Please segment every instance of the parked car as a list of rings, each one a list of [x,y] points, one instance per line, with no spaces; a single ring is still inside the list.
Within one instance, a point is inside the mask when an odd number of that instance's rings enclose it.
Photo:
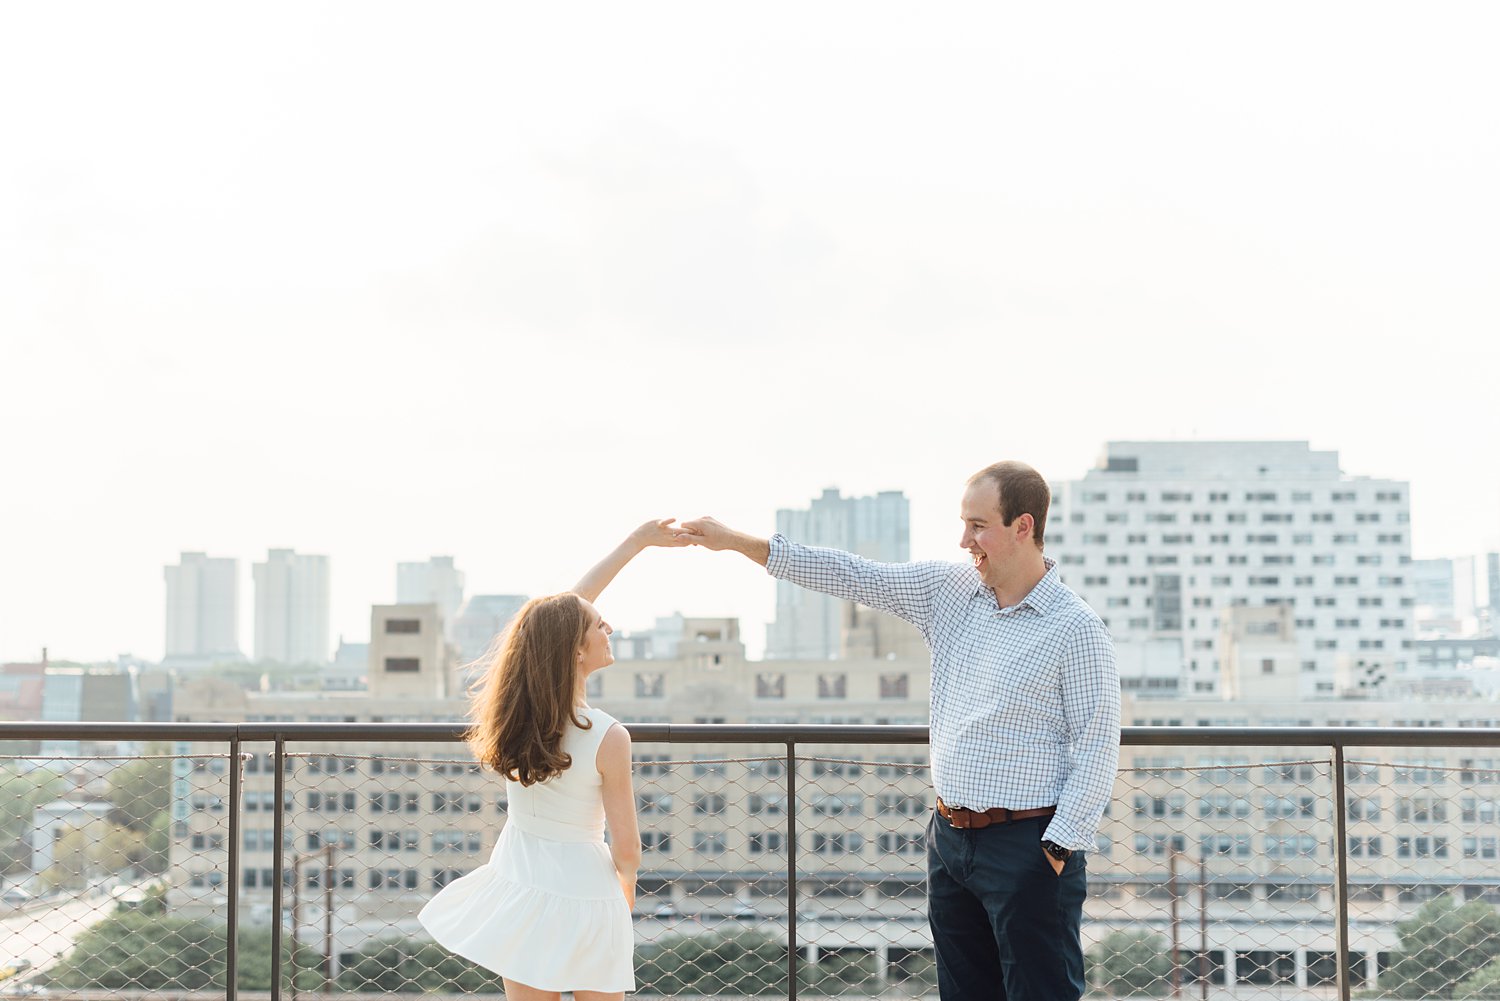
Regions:
[[[654,909],[653,916],[659,919],[666,919],[678,917],[680,915],[676,908],[670,904],[663,904]]]
[[[741,921],[758,921],[761,917],[760,913],[749,905],[741,903],[736,905],[732,910],[730,915],[734,920]]]
[[[35,896],[29,892],[19,887],[12,887],[0,892],[0,903],[15,907],[22,906],[35,900]]]

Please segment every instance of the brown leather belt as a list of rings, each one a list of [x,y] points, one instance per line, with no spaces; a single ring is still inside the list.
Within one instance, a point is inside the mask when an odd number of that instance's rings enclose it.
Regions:
[[[938,797],[937,802],[937,812],[956,829],[972,829],[977,830],[1000,824],[1027,819],[1052,816],[1056,811],[1056,807],[1052,806],[1032,809],[1014,810],[1003,808],[993,808],[982,811],[971,810],[959,807],[950,807]]]

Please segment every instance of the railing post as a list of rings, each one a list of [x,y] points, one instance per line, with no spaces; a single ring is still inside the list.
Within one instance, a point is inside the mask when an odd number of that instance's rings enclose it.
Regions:
[[[229,826],[227,907],[225,993],[226,1001],[235,1001],[237,994],[237,959],[238,913],[240,874],[240,807],[242,762],[240,757],[241,745],[239,738],[232,738],[229,744]]]
[[[1334,743],[1333,748],[1334,808],[1336,882],[1336,982],[1340,1001],[1349,1001],[1351,994],[1349,971],[1348,871],[1346,825],[1347,814],[1344,750],[1342,743]]]
[[[789,1001],[796,1001],[797,991],[798,963],[796,862],[797,836],[796,820],[797,816],[795,740],[788,740],[786,746],[787,816],[787,876],[788,952],[787,965]]]
[[[271,763],[274,775],[273,843],[272,926],[271,932],[272,974],[270,992],[271,1001],[280,1001],[282,964],[282,907],[285,870],[283,793],[284,789],[284,740],[279,735],[275,740]],[[295,924],[292,930],[292,977],[296,975],[295,954],[297,945]]]

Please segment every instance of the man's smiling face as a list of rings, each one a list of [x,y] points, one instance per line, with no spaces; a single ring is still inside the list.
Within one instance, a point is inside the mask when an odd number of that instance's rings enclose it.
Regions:
[[[1001,510],[998,485],[991,479],[985,478],[967,487],[962,501],[961,511],[964,527],[960,545],[969,552],[975,567],[986,586],[993,589],[1008,576],[1023,545],[1030,545],[1030,515],[1021,515],[1006,527]]]

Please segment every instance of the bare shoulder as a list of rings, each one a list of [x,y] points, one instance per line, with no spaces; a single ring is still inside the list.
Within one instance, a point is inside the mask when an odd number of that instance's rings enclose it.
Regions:
[[[612,722],[602,739],[596,757],[596,764],[599,771],[604,772],[612,768],[623,768],[627,773],[630,767],[631,753],[631,739],[628,731],[624,725],[616,721]]]

